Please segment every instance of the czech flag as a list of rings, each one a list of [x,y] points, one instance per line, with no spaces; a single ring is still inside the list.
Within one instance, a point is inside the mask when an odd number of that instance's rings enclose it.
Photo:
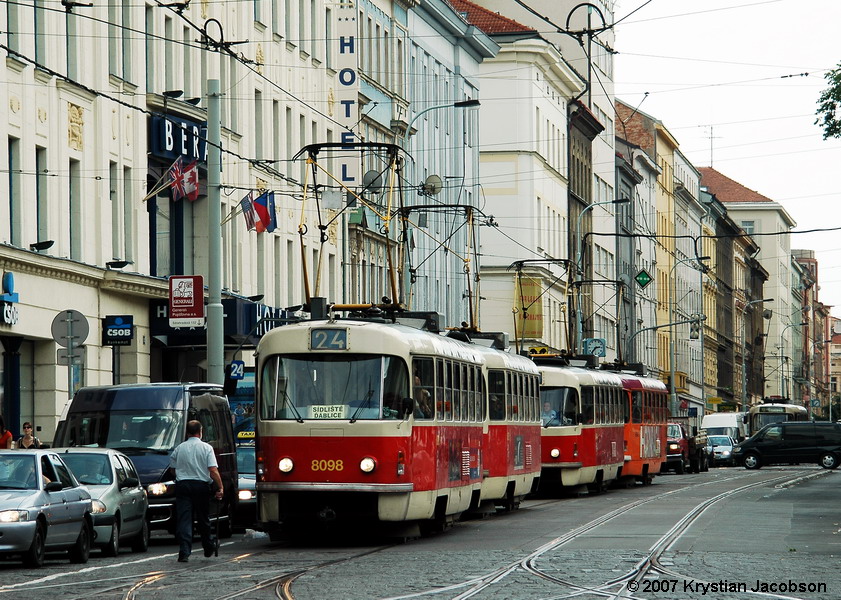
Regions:
[[[277,225],[275,207],[275,199],[274,192],[265,192],[253,201],[253,208],[258,218],[255,224],[256,231],[260,233],[265,231],[271,233],[276,229]]]

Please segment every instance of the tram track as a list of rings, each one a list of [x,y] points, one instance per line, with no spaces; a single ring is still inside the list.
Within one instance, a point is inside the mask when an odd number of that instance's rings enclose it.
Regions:
[[[552,600],[559,600],[584,596],[620,600],[643,600],[631,589],[642,590],[641,582],[647,578],[667,576],[671,578],[701,582],[698,578],[686,576],[662,565],[660,559],[702,515],[712,507],[723,500],[755,488],[771,485],[782,488],[813,478],[827,475],[829,471],[820,471],[807,476],[787,474],[740,486],[713,496],[691,508],[667,531],[658,538],[632,568],[605,581],[578,582],[548,573],[537,565],[538,561],[547,554],[585,536],[596,528],[629,513],[639,507],[697,487],[707,486],[714,482],[698,483],[629,503],[617,508],[550,541],[522,558],[482,575],[468,580],[442,587],[388,597],[384,600],[405,600],[424,597],[434,597],[453,592],[452,600],[464,600],[493,592],[493,587],[518,572],[524,572],[569,590],[565,593],[551,595]],[[759,596],[795,600],[792,596],[758,593]],[[740,479],[747,475],[738,475],[721,481]]]

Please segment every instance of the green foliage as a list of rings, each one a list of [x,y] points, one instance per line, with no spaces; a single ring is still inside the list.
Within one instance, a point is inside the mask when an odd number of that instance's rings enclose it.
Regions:
[[[817,119],[814,123],[821,126],[823,133],[823,139],[841,137],[841,114],[839,110],[841,107],[841,63],[835,69],[828,71],[825,75],[825,79],[829,82],[829,87],[822,92],[818,100]]]

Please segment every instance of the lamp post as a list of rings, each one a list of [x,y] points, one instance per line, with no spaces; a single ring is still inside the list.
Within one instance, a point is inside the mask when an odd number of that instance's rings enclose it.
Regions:
[[[672,415],[676,415],[677,409],[677,400],[675,384],[675,365],[674,318],[673,314],[675,302],[676,288],[674,276],[675,268],[681,264],[686,264],[692,261],[697,261],[696,268],[702,271],[707,268],[702,262],[710,259],[709,255],[700,257],[691,257],[679,260],[671,267],[669,276],[672,286],[670,291],[669,314],[670,360],[670,408]]]
[[[477,99],[472,99],[468,100],[460,101],[450,103],[430,106],[420,111],[409,121],[404,138],[404,148],[408,148],[409,138],[413,124],[422,116],[428,112],[434,110],[453,107],[454,108],[468,108],[480,106],[480,101]]]
[[[807,325],[806,321],[798,323],[791,323],[783,327],[780,333],[780,353],[782,356],[785,352],[784,335],[786,329],[792,327],[801,327]],[[785,362],[782,362],[780,370],[780,394],[782,398],[790,400],[787,395],[786,391]],[[792,345],[792,350],[794,349]]]
[[[760,303],[771,302],[775,299],[771,298],[767,298],[765,299],[759,299],[747,302],[742,310],[742,390],[742,409],[746,409],[747,395],[747,374],[746,357],[747,353],[746,340],[746,318],[747,310],[751,305]]]
[[[577,292],[577,309],[578,313],[577,326],[577,344],[580,352],[582,355],[584,351],[583,344],[583,324],[584,316],[582,304],[582,292],[581,290],[583,278],[583,261],[584,241],[581,231],[581,225],[582,219],[585,213],[597,206],[606,205],[614,205],[630,203],[632,199],[626,198],[622,198],[613,200],[591,203],[582,209],[577,218],[576,225],[576,232],[578,239],[578,245],[576,258]]]

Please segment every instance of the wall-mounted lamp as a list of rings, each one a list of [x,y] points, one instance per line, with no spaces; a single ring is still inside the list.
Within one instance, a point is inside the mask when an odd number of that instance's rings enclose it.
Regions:
[[[194,97],[196,98],[189,98],[184,101],[188,103],[195,106],[199,104],[203,98],[199,97]]]
[[[44,240],[33,243],[29,245],[30,250],[35,251],[40,251],[48,249],[54,245],[54,240]]]
[[[124,260],[114,260],[112,261],[106,262],[106,267],[109,269],[121,269],[133,263],[132,261]]]
[[[264,299],[264,294],[258,294],[256,295],[246,297],[251,301],[255,302],[259,302]]]
[[[167,111],[167,101],[170,99],[176,99],[180,97],[184,94],[183,90],[169,90],[167,91],[163,91],[162,94],[164,98],[163,105],[164,113],[168,112]]]

